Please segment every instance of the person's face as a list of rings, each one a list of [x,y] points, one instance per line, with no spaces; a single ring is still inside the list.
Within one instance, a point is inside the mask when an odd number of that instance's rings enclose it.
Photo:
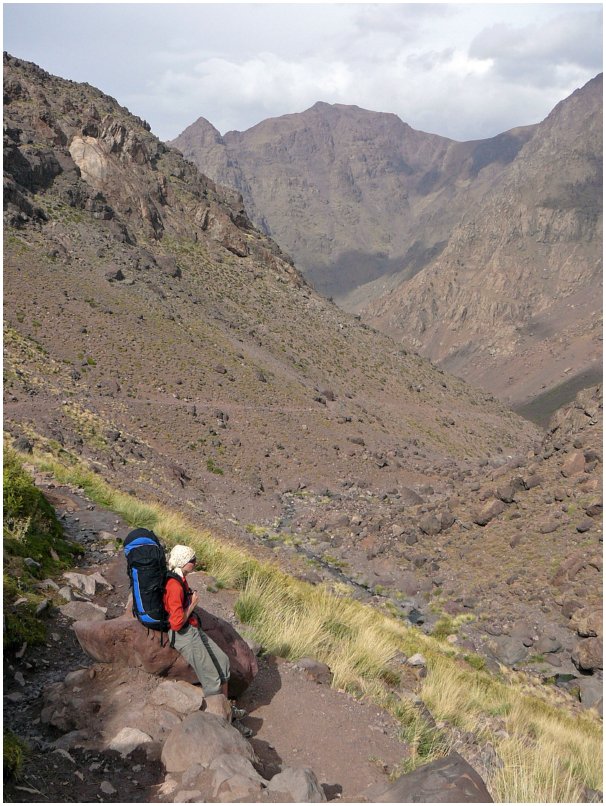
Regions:
[[[187,563],[187,564],[183,566],[182,571],[184,575],[184,576],[191,572],[195,569],[196,563],[197,561],[195,556],[194,558]]]

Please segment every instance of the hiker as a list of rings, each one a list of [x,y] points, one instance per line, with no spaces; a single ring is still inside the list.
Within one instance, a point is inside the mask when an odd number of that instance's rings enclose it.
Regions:
[[[220,647],[202,631],[195,609],[199,599],[198,593],[191,590],[185,577],[195,569],[197,560],[193,548],[183,545],[175,545],[171,552],[168,561],[169,576],[165,586],[163,603],[168,616],[171,643],[180,653],[194,670],[202,686],[205,696],[222,693],[227,699],[230,672],[229,659]],[[238,720],[246,716],[246,710],[236,708],[232,703],[232,718]],[[236,724],[241,733],[246,736],[252,735],[252,731],[246,727]]]

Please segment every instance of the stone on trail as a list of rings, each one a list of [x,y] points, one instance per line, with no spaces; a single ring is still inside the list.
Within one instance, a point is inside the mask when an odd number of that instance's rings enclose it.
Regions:
[[[465,803],[470,802],[487,803],[494,802],[484,782],[475,770],[458,754],[454,752],[446,757],[425,765],[387,785],[379,784],[371,787],[363,794],[367,802],[430,803]]]
[[[270,792],[289,794],[293,799],[294,802],[326,802],[327,798],[314,773],[310,768],[299,768],[287,767],[272,778],[267,787]]]
[[[223,694],[219,693],[218,694],[206,696],[205,701],[206,704],[205,713],[213,714],[231,723],[231,706],[227,698]]]
[[[124,727],[108,742],[108,749],[117,751],[125,757],[142,745],[153,741],[149,735],[137,729],[129,727]]]
[[[184,681],[162,681],[151,695],[149,702],[155,705],[168,707],[183,715],[199,710],[202,706],[204,699],[204,693],[200,686],[195,686]]]
[[[183,772],[196,763],[208,766],[218,756],[224,754],[233,754],[240,755],[252,762],[256,760],[252,747],[241,735],[238,731],[217,715],[197,712],[188,716],[171,732],[164,745],[161,758],[167,772]]]
[[[202,799],[202,793],[198,790],[179,790],[176,794],[173,800],[174,803],[186,803],[205,802]]]
[[[80,590],[88,596],[94,596],[96,591],[97,583],[94,576],[73,572],[67,572],[62,575],[67,581],[71,587]]]
[[[116,793],[116,790],[109,781],[103,781],[100,785],[101,791],[106,795],[111,795]]]
[[[91,625],[96,623],[105,622],[107,610],[107,608],[101,607],[90,602],[80,601],[71,601],[66,604],[59,607],[60,612],[64,615],[72,619],[76,622],[73,626],[75,630],[77,624]]]
[[[319,684],[331,685],[333,676],[329,666],[311,657],[305,657],[298,660],[295,665],[299,669],[303,670],[308,679]]]
[[[148,673],[175,678],[191,683],[199,683],[194,671],[177,651],[170,647],[166,634],[162,635],[158,632],[146,629],[127,611],[123,616],[97,624],[86,621],[76,622],[73,627],[82,649],[96,661],[141,668]],[[229,683],[229,696],[238,697],[253,680],[258,670],[257,659],[244,640],[229,623],[197,607],[196,612],[200,618],[203,630],[229,656],[231,673]]]
[[[254,768],[250,760],[234,754],[223,754],[213,760],[209,766],[209,770],[212,774],[211,784],[213,797],[218,798],[220,802],[258,802],[266,783]]]

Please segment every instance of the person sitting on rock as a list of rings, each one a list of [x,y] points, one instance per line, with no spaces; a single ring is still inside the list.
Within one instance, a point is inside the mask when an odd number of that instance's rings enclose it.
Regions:
[[[221,694],[227,698],[230,669],[229,659],[223,650],[202,631],[199,618],[194,610],[199,600],[198,593],[191,589],[185,577],[195,569],[197,560],[193,548],[183,545],[176,545],[170,553],[168,561],[168,570],[181,579],[170,576],[166,582],[163,601],[170,625],[169,636],[172,644],[180,653],[194,670],[202,686],[205,696]],[[245,717],[247,712],[232,705],[232,718],[237,720]],[[252,735],[252,730],[237,724],[238,729],[246,736]]]

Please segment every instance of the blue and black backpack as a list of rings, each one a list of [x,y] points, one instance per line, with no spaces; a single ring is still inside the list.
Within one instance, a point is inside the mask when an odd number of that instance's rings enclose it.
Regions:
[[[167,578],[173,575],[168,573],[164,548],[153,532],[143,528],[138,528],[131,531],[124,540],[124,551],[133,599],[133,614],[146,628],[162,632],[169,632],[168,616],[163,606],[163,595]]]

